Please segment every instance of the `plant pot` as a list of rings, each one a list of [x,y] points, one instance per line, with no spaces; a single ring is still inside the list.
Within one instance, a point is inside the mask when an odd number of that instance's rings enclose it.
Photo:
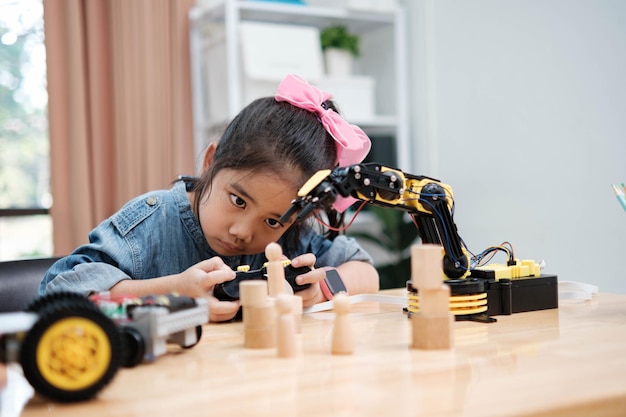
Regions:
[[[351,52],[343,49],[333,48],[328,48],[324,50],[324,55],[326,67],[326,74],[330,77],[350,77],[352,74],[353,64],[354,58]]]

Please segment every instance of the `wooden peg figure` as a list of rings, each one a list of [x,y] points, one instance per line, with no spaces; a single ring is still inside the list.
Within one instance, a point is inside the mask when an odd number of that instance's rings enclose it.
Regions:
[[[343,354],[348,355],[353,353],[354,349],[354,337],[349,315],[351,307],[349,296],[345,293],[337,293],[333,299],[333,310],[335,314],[335,319],[332,334],[332,339],[331,354]]]
[[[268,260],[266,268],[268,284],[268,292],[270,297],[276,297],[280,294],[285,293],[285,288],[286,282],[282,257],[283,253],[280,245],[274,242],[272,242],[266,246],[265,254]]]
[[[283,358],[288,358],[297,356],[296,327],[295,318],[293,314],[293,305],[292,296],[285,294],[279,294],[276,298],[275,303],[277,314],[277,356]]]

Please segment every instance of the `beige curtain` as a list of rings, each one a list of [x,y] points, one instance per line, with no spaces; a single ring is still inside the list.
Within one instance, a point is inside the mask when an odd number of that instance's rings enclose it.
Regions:
[[[131,198],[152,189],[166,188],[178,174],[194,174],[195,158],[193,152],[191,96],[187,12],[195,0],[44,0],[44,17],[48,73],[50,151],[51,155],[51,185],[54,202],[51,211],[54,230],[54,253],[63,256],[87,240],[88,232]]]

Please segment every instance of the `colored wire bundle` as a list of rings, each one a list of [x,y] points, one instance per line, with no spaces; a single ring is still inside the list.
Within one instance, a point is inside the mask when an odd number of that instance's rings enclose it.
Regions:
[[[507,264],[511,265],[515,264],[515,259],[513,247],[509,242],[504,242],[498,246],[491,246],[476,255],[472,254],[471,263],[471,267],[472,269],[483,266],[490,262],[491,260],[497,253],[502,252],[506,253],[507,257]]]

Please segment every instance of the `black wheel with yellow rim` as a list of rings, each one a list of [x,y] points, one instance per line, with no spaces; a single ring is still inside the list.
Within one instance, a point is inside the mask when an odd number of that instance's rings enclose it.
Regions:
[[[83,401],[94,397],[103,387],[109,383],[119,369],[122,355],[120,335],[116,324],[102,313],[97,306],[86,298],[73,297],[64,298],[57,295],[54,299],[39,306],[37,312],[40,318],[28,332],[22,344],[20,359],[25,377],[38,393],[50,399],[61,402]]]

